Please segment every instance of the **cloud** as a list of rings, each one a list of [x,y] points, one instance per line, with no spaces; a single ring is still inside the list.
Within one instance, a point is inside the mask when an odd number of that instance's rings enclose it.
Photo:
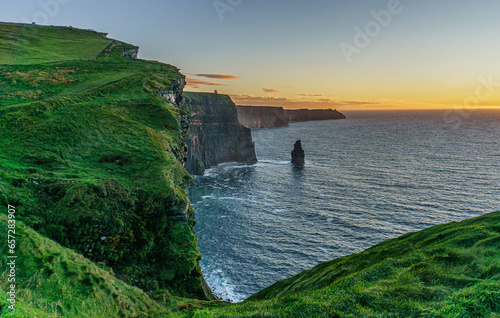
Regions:
[[[237,105],[268,106],[278,106],[289,109],[309,108],[313,109],[338,108],[342,108],[347,109],[354,106],[363,107],[372,107],[378,105],[386,105],[386,101],[362,100],[342,100],[335,98],[322,98],[316,99],[306,98],[309,96],[300,96],[297,98],[292,98],[268,96],[242,95],[231,95],[231,97]]]
[[[204,81],[187,77],[186,80],[186,86],[192,87],[195,88],[199,88],[199,85],[219,86],[228,86],[226,85],[212,82]]]
[[[236,79],[240,78],[237,76],[222,74],[196,74],[196,76],[209,78],[227,80]]]
[[[279,90],[272,88],[263,88],[263,91],[267,93],[275,93],[279,92]]]
[[[312,99],[298,95],[297,98],[292,98],[268,96],[242,95],[231,95],[231,97],[237,105],[260,106],[273,106],[282,107],[286,109],[299,109],[303,108],[316,109],[325,109],[356,110],[392,109],[413,109],[418,108],[422,109],[431,108],[435,108],[437,104],[418,103],[411,101],[398,100],[386,98],[376,100],[362,99],[354,100],[334,98],[316,98]]]
[[[346,105],[378,105],[383,103],[379,101],[356,101],[352,100],[354,101],[342,101],[340,102]]]
[[[320,94],[301,94],[298,96],[313,97],[323,97],[326,95]]]
[[[297,88],[297,86],[287,86],[284,88]]]

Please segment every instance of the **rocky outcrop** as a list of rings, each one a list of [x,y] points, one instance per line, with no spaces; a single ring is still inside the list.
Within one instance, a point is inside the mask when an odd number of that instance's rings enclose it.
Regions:
[[[270,128],[288,126],[289,124],[289,120],[282,107],[274,107],[252,106],[237,106],[238,115],[238,119],[241,124],[246,127],[251,129]]]
[[[170,90],[160,89],[158,93],[163,97],[169,101],[171,103],[178,107],[182,102],[183,100],[183,90],[186,83],[184,75],[183,77],[171,82],[171,86]]]
[[[131,59],[137,59],[139,50],[139,47],[137,46],[135,46],[131,48],[127,48],[123,50],[122,55],[124,57]]]
[[[181,105],[181,108],[190,111],[192,118],[186,143],[188,148],[187,155],[187,160],[185,164],[185,168],[189,173],[197,175],[203,174],[204,170],[221,163],[229,162],[254,163],[257,161],[253,142],[251,136],[251,130],[240,125],[238,121],[237,109],[229,96],[220,94],[202,93],[184,92],[184,101]]]
[[[304,109],[292,110],[288,109],[284,111],[290,122],[312,121],[319,120],[344,119],[347,117],[341,113],[336,110],[328,109]]]
[[[301,140],[297,140],[294,146],[294,148],[292,152],[291,153],[291,158],[292,156],[291,162],[296,165],[301,166],[305,164],[305,153],[301,146]]]
[[[101,57],[105,54],[109,54],[113,53],[129,59],[136,60],[138,57],[139,47],[120,41],[114,40],[109,43],[107,47],[97,56]],[[102,34],[104,35],[99,35],[99,33],[95,31],[91,31],[106,39],[107,37],[107,33]]]

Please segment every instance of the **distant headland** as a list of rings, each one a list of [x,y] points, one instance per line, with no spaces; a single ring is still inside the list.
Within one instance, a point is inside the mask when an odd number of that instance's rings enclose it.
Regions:
[[[343,119],[347,117],[336,110],[328,109],[285,109],[282,107],[256,106],[237,106],[239,122],[244,126],[251,129],[270,128],[289,126],[290,122],[296,122],[322,120]]]

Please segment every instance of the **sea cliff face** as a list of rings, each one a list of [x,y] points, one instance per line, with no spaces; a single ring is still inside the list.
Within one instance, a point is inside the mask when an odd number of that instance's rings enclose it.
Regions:
[[[328,109],[316,109],[312,110],[306,109],[291,110],[280,107],[256,106],[237,106],[239,122],[244,126],[251,129],[269,128],[284,127],[289,126],[289,123],[294,122],[339,119],[344,119],[347,117],[336,110]]]
[[[289,124],[289,119],[286,114],[284,109],[281,107],[250,106],[237,106],[238,115],[238,119],[241,124],[246,127],[251,129],[270,128],[288,126]]]
[[[192,117],[186,143],[187,147],[187,160],[185,164],[185,168],[189,173],[197,175],[203,174],[204,170],[221,163],[229,162],[254,163],[257,161],[253,142],[251,136],[251,130],[242,126],[238,121],[237,109],[229,96],[218,94],[185,92],[184,97],[184,101],[181,108],[190,112]]]

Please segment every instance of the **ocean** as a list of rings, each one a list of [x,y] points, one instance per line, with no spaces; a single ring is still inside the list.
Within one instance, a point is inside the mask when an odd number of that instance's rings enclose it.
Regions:
[[[206,171],[189,190],[192,204],[197,214],[195,230],[202,255],[201,267],[208,283],[218,297],[238,302],[279,280],[290,277],[325,261],[362,251],[382,241],[439,224],[461,220],[500,210],[500,110],[470,110],[466,111],[392,111],[346,112],[348,119],[293,123],[288,127],[252,131],[259,162],[253,165],[223,164]],[[306,156],[306,165],[301,168],[295,167],[290,163],[294,142],[300,139]]]

